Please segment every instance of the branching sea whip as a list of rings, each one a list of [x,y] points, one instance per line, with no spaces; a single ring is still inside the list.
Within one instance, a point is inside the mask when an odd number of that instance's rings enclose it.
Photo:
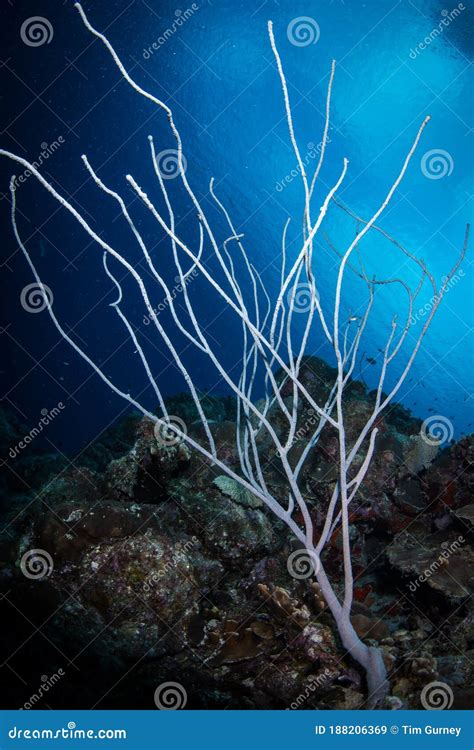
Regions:
[[[118,293],[112,305],[134,345],[159,404],[159,417],[117,386],[65,330],[49,303],[48,312],[58,332],[109,387],[153,422],[158,432],[163,430],[182,440],[263,502],[291,530],[310,558],[320,589],[335,620],[344,648],[361,664],[367,673],[368,706],[376,706],[388,692],[388,678],[380,649],[365,644],[354,630],[351,619],[354,582],[351,557],[350,508],[365,478],[376,447],[378,418],[397,394],[407,376],[436,311],[467,249],[469,226],[459,258],[439,289],[427,266],[375,224],[389,204],[405,174],[430,117],[421,123],[412,145],[383,200],[368,220],[355,215],[335,197],[347,174],[349,161],[344,157],[337,179],[314,211],[314,196],[329,140],[330,108],[336,62],[332,63],[327,91],[325,121],[318,161],[313,176],[309,176],[297,142],[286,78],[275,40],[272,23],[268,22],[268,33],[282,89],[288,130],[304,192],[302,244],[292,263],[288,263],[287,236],[290,219],[285,221],[282,236],[280,285],[276,295],[267,290],[211,180],[210,194],[228,227],[228,236],[221,242],[186,175],[182,141],[170,107],[132,79],[108,39],[92,26],[80,4],[75,5],[87,30],[104,44],[125,81],[139,94],[165,113],[176,144],[177,166],[182,187],[196,210],[199,241],[192,248],[178,234],[173,206],[158,163],[153,137],[149,136],[150,158],[166,209],[165,217],[130,173],[125,180],[168,238],[186,311],[186,326],[175,303],[175,296],[162,275],[121,195],[103,182],[85,154],[82,159],[95,188],[116,203],[142,254],[154,284],[161,289],[175,329],[197,350],[207,357],[237,400],[236,443],[241,471],[233,470],[219,453],[194,380],[173,342],[173,331],[167,331],[150,301],[149,283],[122,254],[97,234],[82,214],[47,181],[33,164],[9,151],[0,149],[0,153],[27,169],[102,250],[104,269]],[[202,424],[205,441],[200,443],[170,419],[159,384],[155,381],[147,355],[122,307],[122,285],[108,263],[112,258],[135,280],[144,305],[146,318],[165,347],[187,384]],[[382,360],[372,410],[352,445],[347,444],[344,397],[351,380],[378,285],[400,284],[407,295],[407,311],[396,310],[385,343],[381,344]],[[234,379],[217,354],[196,313],[189,278],[198,273],[242,325],[241,372]],[[337,478],[321,529],[316,529],[301,487],[301,470],[326,425],[336,431],[338,443]],[[316,238],[330,208],[342,210],[357,221],[357,232],[343,253],[332,246],[339,258],[334,302],[330,316],[324,314],[318,287]],[[360,241],[370,232],[379,233],[419,268],[420,279],[414,291],[401,279],[369,279],[359,255]],[[325,403],[318,403],[299,377],[309,337],[316,326],[331,347],[337,363],[336,377]],[[384,389],[392,361],[402,356],[420,290],[426,281],[433,288],[432,303],[387,394]],[[271,440],[288,488],[285,504],[276,498],[268,486],[258,441],[263,432]],[[346,269],[356,273],[368,289],[362,315],[344,318],[343,289]],[[329,580],[321,556],[335,532],[341,533],[344,582]],[[16,221],[17,181],[13,175],[10,185],[12,203],[11,218],[15,237],[46,300],[47,294],[35,265],[21,239]],[[306,444],[295,466],[288,455],[298,436],[298,415],[303,404],[311,409],[312,419],[305,436]],[[309,299],[303,326],[298,315],[298,336],[294,319],[296,300],[303,283]],[[223,274],[220,282],[206,264],[206,253],[210,253]],[[284,438],[273,422],[276,410],[286,426]],[[235,251],[244,270],[245,278],[238,278]],[[265,389],[264,399],[256,401],[257,382]],[[248,284],[252,301],[245,300]]]

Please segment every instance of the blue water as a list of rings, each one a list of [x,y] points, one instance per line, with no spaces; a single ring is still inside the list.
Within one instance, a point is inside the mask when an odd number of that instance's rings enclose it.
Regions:
[[[135,80],[171,106],[184,143],[188,178],[224,240],[224,226],[209,198],[208,185],[212,176],[254,263],[271,292],[277,289],[281,231],[288,215],[292,216],[289,258],[295,257],[304,201],[300,179],[285,179],[297,165],[287,130],[280,84],[267,35],[267,19],[273,19],[275,35],[286,73],[298,142],[304,156],[321,140],[327,82],[332,58],[337,60],[329,144],[315,203],[315,211],[340,172],[343,156],[350,160],[347,178],[338,196],[360,216],[370,219],[393,182],[426,114],[432,116],[401,186],[379,224],[425,262],[439,282],[457,260],[472,211],[472,81],[469,68],[472,57],[472,3],[465,2],[460,13],[421,50],[419,45],[454,7],[435,2],[268,1],[258,4],[228,0],[203,2],[156,50],[152,47],[179,16],[174,2],[90,2],[84,4],[92,23],[107,34]],[[90,38],[72,4],[34,3],[3,7],[2,132],[0,145],[34,161],[42,147],[61,136],[65,141],[41,169],[99,232],[137,265],[141,256],[112,202],[89,181],[79,156],[85,152],[104,181],[123,194],[170,284],[174,278],[168,242],[151,222],[123,178],[130,172],[145,191],[158,196],[150,162],[147,135],[153,134],[158,151],[175,147],[164,114],[127,87],[101,43]],[[41,409],[63,401],[68,407],[47,433],[54,446],[71,448],[92,439],[126,409],[59,338],[46,313],[30,315],[20,307],[20,290],[33,280],[9,230],[8,199],[0,200],[5,265],[1,269],[6,291],[2,319],[6,364],[2,365],[2,390],[8,403],[34,425]],[[102,253],[31,178],[19,189],[20,230],[43,278],[54,292],[54,310],[119,386],[139,395],[148,407],[156,405],[137,358],[109,304],[116,297],[100,265]],[[399,399],[422,419],[433,411],[451,420],[455,437],[472,430],[473,315],[472,248],[433,323]],[[403,310],[404,296],[391,287],[378,294],[356,372],[373,388],[394,309]],[[229,371],[240,357],[240,328],[199,280],[194,282],[198,313]],[[185,388],[161,343],[142,324],[143,311],[131,284],[124,283],[125,309],[145,338],[152,364],[166,395]],[[375,236],[362,244],[367,272],[380,278],[398,276],[413,284],[416,276],[388,243]],[[325,314],[332,309],[337,259],[322,240],[317,243],[315,272]],[[211,365],[176,340],[199,389],[215,393],[226,392]],[[28,15],[45,15],[55,29],[51,42],[40,47],[28,47],[20,40],[20,26]],[[195,243],[198,233],[189,201],[174,179],[169,187],[183,239]],[[342,249],[354,235],[354,226],[334,207],[324,226],[337,246]],[[308,17],[319,38],[314,44],[296,46],[288,40],[287,25],[300,16]],[[434,180],[422,172],[422,158],[429,151],[441,151],[449,174]],[[344,293],[346,314],[359,311],[363,290],[355,275],[348,273]],[[331,353],[316,326],[307,351],[331,359]],[[0,164],[1,193],[7,193],[11,164]],[[419,308],[433,295],[425,286]],[[401,360],[395,364],[392,377],[400,372]]]

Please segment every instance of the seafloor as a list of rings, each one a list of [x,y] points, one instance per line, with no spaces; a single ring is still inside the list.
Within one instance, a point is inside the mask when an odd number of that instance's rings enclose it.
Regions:
[[[34,443],[5,469],[1,486],[2,518],[0,542],[1,669],[3,708],[153,708],[156,686],[170,680],[185,687],[188,709],[330,709],[363,707],[365,692],[363,673],[341,647],[335,625],[312,578],[295,579],[288,573],[287,559],[296,546],[287,529],[251,496],[215,480],[221,472],[182,445],[159,448],[150,422],[132,415],[102,435],[91,447],[71,459],[37,450]],[[356,581],[353,623],[365,641],[381,645],[390,675],[391,693],[384,707],[419,708],[423,686],[439,680],[452,689],[454,709],[473,705],[474,617],[472,599],[474,572],[472,544],[474,465],[473,437],[430,451],[420,437],[420,422],[396,404],[379,420],[375,458],[352,513],[352,544]],[[302,485],[317,530],[320,526],[337,474],[337,440],[328,428],[307,462]],[[235,406],[231,398],[203,398],[220,457],[238,469],[234,435]],[[373,398],[361,382],[353,382],[346,399],[348,440],[353,439],[367,418]],[[322,402],[335,373],[320,360],[307,358],[301,379],[315,398]],[[261,438],[260,447],[269,488],[284,503],[287,490],[270,443]],[[4,456],[28,431],[5,410],[0,413],[0,449]],[[169,412],[183,418],[192,437],[203,438],[192,403],[183,395],[169,400]],[[340,536],[336,533],[322,559],[332,581],[342,580]],[[22,561],[33,548],[48,552],[53,565],[40,575],[25,571]],[[304,446],[311,417],[303,407],[299,416],[300,438],[293,447],[293,462]],[[272,418],[275,428],[282,429],[277,413]]]

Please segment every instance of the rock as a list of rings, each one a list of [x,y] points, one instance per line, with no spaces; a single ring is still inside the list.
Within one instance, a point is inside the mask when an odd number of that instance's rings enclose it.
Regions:
[[[206,549],[219,559],[229,564],[248,566],[254,559],[267,554],[276,548],[277,541],[267,514],[258,509],[246,507],[222,494],[216,487],[205,492],[181,494],[178,501],[181,507],[185,509],[190,533],[195,533],[199,528],[199,535]]]
[[[433,511],[444,511],[448,508],[459,508],[471,503],[474,492],[474,436],[472,435],[464,438],[450,448],[443,450],[423,477],[423,488]]]
[[[407,678],[403,677],[396,681],[392,688],[392,692],[394,696],[404,701],[413,690],[412,684]]]
[[[433,534],[428,531],[413,527],[408,534],[403,532],[397,536],[387,549],[388,558],[392,565],[411,578],[408,585],[411,592],[416,592],[422,584],[426,584],[433,589],[442,593],[452,600],[459,600],[470,596],[474,586],[474,561],[471,549],[462,535],[458,535],[452,532],[438,532]]]
[[[421,471],[428,468],[434,462],[439,450],[437,443],[429,442],[421,435],[416,436],[410,436],[408,444],[408,448],[405,455],[405,465],[407,469],[411,474],[416,475]]]
[[[250,624],[250,628],[255,635],[259,638],[265,640],[272,640],[275,635],[272,625],[264,621],[258,620]]]
[[[295,639],[293,647],[298,651],[300,651],[310,663],[320,662],[324,653],[330,653],[334,651],[335,645],[334,638],[330,629],[320,623],[312,623],[305,626],[299,636]]]
[[[41,675],[63,666],[61,654],[69,655],[78,669],[71,668],[60,689],[47,695],[53,708],[89,707],[99,701],[102,708],[156,708],[152,698],[158,684],[171,680],[184,685],[190,709],[288,710],[359,709],[365,702],[364,672],[345,653],[317,581],[292,579],[286,562],[296,543],[286,528],[263,505],[239,491],[210,460],[179,442],[158,443],[152,421],[132,415],[111,429],[67,469],[39,450],[15,459],[24,474],[37,479],[37,493],[6,480],[0,489],[6,500],[0,547],[0,618],[14,624],[0,633],[0,655],[4,661],[16,650],[15,668],[29,683],[9,680],[7,694],[13,709],[24,704]],[[378,419],[375,457],[359,493],[351,505],[351,542],[356,582],[352,618],[357,632],[368,642],[379,642],[392,680],[392,693],[382,707],[394,710],[419,708],[422,686],[438,679],[453,687],[455,707],[466,707],[472,698],[474,611],[467,595],[473,585],[471,528],[474,452],[472,435],[439,452],[433,462],[420,458],[419,423],[403,408],[395,405]],[[311,452],[300,477],[317,536],[338,474],[339,447],[336,432],[328,426]],[[235,440],[235,400],[202,398],[221,461],[239,472]],[[349,445],[370,414],[374,399],[363,383],[353,381],[344,399]],[[283,504],[288,500],[288,484],[268,435],[263,429],[257,439],[268,487]],[[335,370],[316,358],[304,357],[300,377],[318,403],[327,395]],[[305,400],[299,399],[296,438],[288,458],[294,466],[318,422]],[[23,575],[20,562],[25,551],[39,548],[52,557],[52,569],[45,579],[31,580]],[[181,395],[167,402],[171,412],[185,421],[190,436],[202,441],[204,434],[191,398]],[[332,581],[342,582],[341,533],[337,527],[322,558]],[[278,435],[284,435],[287,419],[273,406],[268,415]],[[20,434],[22,427],[7,419],[4,428],[4,446]],[[351,468],[354,477],[364,460],[365,446]],[[292,386],[285,381],[282,395],[288,405]]]
[[[437,664],[437,660],[429,654],[424,654],[420,653],[417,657],[413,658],[406,666],[406,672],[410,677],[413,680],[422,686],[432,681],[435,681],[438,677]]]
[[[351,621],[358,635],[363,639],[371,639],[379,641],[379,642],[388,637],[389,633],[389,629],[385,622],[375,620],[360,614],[356,614],[351,617]]]
[[[279,587],[268,586],[264,584],[259,584],[258,588],[260,593],[267,603],[270,609],[277,617],[281,622],[292,621],[300,627],[306,626],[312,617],[307,606],[292,598],[287,590]]]
[[[114,499],[130,501],[157,503],[167,498],[167,485],[171,477],[177,473],[190,459],[190,451],[184,442],[171,439],[169,444],[156,438],[154,423],[147,419],[142,419],[138,426],[136,442],[131,450],[121,458],[113,460],[108,466],[105,473],[105,482],[108,494]]]
[[[199,398],[201,406],[206,417],[211,422],[222,422],[226,420],[230,420],[235,421],[236,411],[236,405],[235,400],[231,397],[223,397],[213,396],[209,394],[201,394]],[[188,429],[195,423],[200,424],[201,422],[199,414],[191,394],[187,393],[180,393],[164,400],[169,414],[178,417],[184,421]]]
[[[264,653],[264,645],[261,640],[255,633],[252,628],[240,628],[237,622],[228,621],[227,626],[233,628],[222,635],[222,644],[216,657],[216,663],[221,664],[231,664],[254,659],[258,656]]]
[[[81,502],[74,501],[58,504],[53,512],[47,513],[38,524],[37,538],[39,546],[49,552],[56,561],[76,561],[89,546],[100,542],[110,542],[133,535],[140,530],[144,531],[154,519],[152,511],[138,505],[115,503],[110,501],[92,502]]]
[[[459,518],[464,519],[468,521],[474,525],[474,504],[470,504],[458,509],[458,510],[453,513]]]

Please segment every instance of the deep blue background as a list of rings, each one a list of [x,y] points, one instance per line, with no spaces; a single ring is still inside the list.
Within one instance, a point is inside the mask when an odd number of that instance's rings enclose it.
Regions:
[[[192,3],[88,0],[84,5],[92,23],[106,33],[135,79],[170,105],[182,135],[188,163],[188,177],[224,239],[224,228],[209,203],[208,182],[214,175],[219,195],[230,209],[238,231],[244,232],[248,255],[272,290],[277,282],[281,231],[288,213],[300,224],[302,192],[298,179],[281,192],[275,187],[296,165],[289,143],[280,87],[265,27],[271,17],[289,84],[297,135],[303,154],[321,138],[328,73],[332,57],[338,61],[333,95],[331,140],[317,198],[320,202],[340,169],[343,155],[350,159],[349,174],[339,196],[362,216],[371,217],[390,187],[426,113],[432,117],[413,162],[381,225],[426,262],[439,280],[455,262],[461,248],[472,189],[472,86],[470,82],[472,3],[415,60],[409,54],[440,21],[442,10],[453,8],[440,2],[369,0],[365,2],[268,1],[263,3],[208,0],[147,60],[142,53],[171,26],[177,9],[184,11]],[[123,177],[129,172],[159,201],[149,158],[147,135],[153,133],[158,150],[174,147],[164,114],[127,87],[102,45],[88,34],[71,2],[3,2],[1,10],[2,45],[0,75],[2,102],[1,146],[34,161],[42,146],[62,136],[66,141],[41,170],[119,251],[143,267],[140,256],[114,205],[89,181],[79,156],[86,153],[104,181],[124,195],[172,285],[174,276],[167,242],[139,206]],[[63,401],[68,407],[48,429],[45,439],[67,450],[91,440],[126,408],[59,338],[46,313],[30,315],[20,305],[21,289],[33,280],[9,227],[8,181],[12,167],[4,160],[0,165],[0,215],[2,250],[2,396],[34,427],[42,410]],[[102,271],[101,253],[31,178],[19,191],[20,230],[45,282],[53,289],[56,312],[120,386],[139,394],[151,409],[155,401],[109,302],[116,297]],[[445,300],[400,397],[422,419],[430,409],[452,420],[456,436],[471,430],[473,288],[472,253],[462,264],[464,275]],[[199,279],[194,286],[199,316],[217,342],[216,348],[230,370],[240,358],[240,329]],[[162,344],[141,323],[142,309],[131,285],[123,286],[130,298],[125,308],[148,341],[151,360],[166,394],[184,388]],[[403,299],[393,291],[380,295],[362,351],[376,359],[387,334],[391,310],[399,307]],[[386,244],[373,240],[364,245],[369,271],[384,275],[399,274],[413,282],[413,276]],[[20,24],[31,15],[45,15],[54,27],[53,41],[41,47],[28,47],[20,40]],[[220,394],[225,391],[211,366],[176,339],[200,389]],[[331,309],[336,258],[321,243],[316,272],[326,313]],[[300,15],[315,18],[321,31],[318,43],[302,47],[291,45],[286,32],[289,22]],[[423,176],[420,163],[423,154],[432,149],[448,151],[454,163],[452,174],[436,181]],[[193,213],[176,181],[168,181],[183,238],[192,241],[198,236]],[[326,224],[337,244],[352,237],[353,229],[337,212]],[[360,285],[349,276],[346,288],[347,311],[360,303]],[[359,369],[370,386],[376,383],[377,367],[362,361]],[[311,342],[310,352],[331,357],[317,330]]]

